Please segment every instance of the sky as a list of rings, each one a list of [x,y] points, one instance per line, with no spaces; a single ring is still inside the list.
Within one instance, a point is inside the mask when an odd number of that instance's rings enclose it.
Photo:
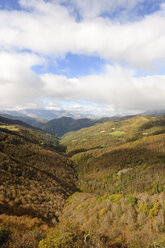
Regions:
[[[152,110],[165,109],[165,0],[40,0],[0,0],[0,109],[51,109],[87,112],[99,116],[109,116],[121,114],[134,114]]]

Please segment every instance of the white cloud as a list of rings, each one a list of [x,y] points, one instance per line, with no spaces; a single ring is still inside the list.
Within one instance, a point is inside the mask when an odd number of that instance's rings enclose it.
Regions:
[[[44,91],[47,97],[49,98],[68,101],[78,101],[81,99],[92,102],[98,104],[103,104],[111,106],[116,112],[144,111],[150,109],[160,109],[165,108],[165,102],[164,104],[165,94],[165,76],[158,76],[134,77],[134,71],[126,70],[118,66],[107,66],[106,73],[99,75],[92,75],[79,78],[75,79],[68,79],[63,76],[50,75],[48,74],[43,76],[42,79],[45,82]]]
[[[37,75],[32,71],[31,67],[39,63],[43,62],[41,58],[35,55],[26,53],[22,54],[8,53],[0,53],[0,100],[1,98],[0,106],[36,106],[40,107],[47,106],[54,106],[55,103],[62,102],[68,105],[68,109],[74,109],[77,104],[76,109],[84,109],[82,102],[86,102],[85,105],[89,105],[88,112],[92,111],[97,108],[97,113],[100,114],[102,110],[107,115],[109,109],[109,113],[130,113],[143,111],[151,109],[160,109],[165,108],[165,76],[157,76],[135,77],[134,75],[135,71],[117,66],[106,65],[104,72],[99,75],[92,75],[76,78],[68,78],[64,76],[49,74]]]
[[[39,76],[38,76],[29,68],[35,65],[42,62],[42,59],[34,55],[25,53],[23,54],[10,53],[2,52],[0,55],[0,97],[1,101],[0,102],[0,106],[10,106],[20,104],[24,105],[28,102],[34,101],[34,99],[38,100],[42,95],[42,82]]]
[[[47,55],[62,56],[69,52],[76,54],[97,55],[105,59],[120,63],[127,63],[134,67],[146,70],[153,70],[156,62],[165,58],[165,35],[164,31],[165,21],[165,11],[162,4],[162,10],[143,19],[135,22],[129,22],[122,24],[103,18],[84,19],[80,22],[76,22],[75,18],[70,13],[66,7],[60,5],[55,1],[52,3],[39,0],[20,0],[21,4],[25,7],[30,9],[29,12],[25,11],[8,11],[0,10],[0,47],[7,50],[18,49],[29,49],[35,53],[39,53],[44,56]],[[126,5],[126,0],[121,1],[109,1],[105,0],[104,8],[109,4],[116,6],[123,4],[129,7],[137,1],[128,1],[128,4]],[[91,1],[91,3],[101,6],[99,1]],[[88,3],[81,0],[81,4],[86,4]]]
[[[13,106],[19,105],[24,106],[28,104],[34,106],[46,103],[46,98],[50,105],[56,103],[56,101],[65,101],[72,108],[73,101],[80,106],[80,101],[87,101],[94,108],[99,105],[105,112],[109,109],[116,112],[143,111],[143,110],[165,108],[165,75],[161,76],[157,75],[141,77],[135,77],[136,71],[138,68],[148,71],[156,71],[160,66],[165,65],[165,8],[163,4],[160,11],[146,17],[140,20],[122,23],[98,16],[108,8],[113,11],[120,6],[126,6],[129,10],[143,0],[118,0],[114,1],[102,0],[94,0],[88,1],[71,0],[74,5],[82,12],[84,19],[78,23],[69,8],[58,4],[65,1],[56,0],[49,2],[45,2],[41,0],[19,0],[20,4],[25,10],[15,11],[0,10],[0,47],[2,52],[0,54],[0,106]],[[100,57],[111,61],[115,65],[111,66],[109,64],[100,75],[89,75],[77,78],[68,78],[64,76],[50,74],[38,75],[32,70],[32,66],[46,63],[46,59],[50,56],[57,57],[63,56],[69,52],[76,54],[96,55]],[[124,64],[123,68],[120,64]]]

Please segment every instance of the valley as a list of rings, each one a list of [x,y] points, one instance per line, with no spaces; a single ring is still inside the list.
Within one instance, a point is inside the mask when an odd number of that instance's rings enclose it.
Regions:
[[[165,44],[165,0],[0,0],[0,248],[165,248]]]
[[[60,138],[20,121],[8,119],[4,117],[0,117],[0,170],[1,174],[0,185],[0,245],[4,247],[27,248],[84,248],[90,247],[111,248],[165,248],[165,117],[145,116],[132,116],[117,119],[107,118],[98,121],[86,120],[87,127],[75,125],[76,130],[69,132],[70,127],[65,128],[67,121],[74,121],[63,118],[63,124]],[[53,128],[60,128],[60,124],[56,126],[56,121]],[[78,122],[84,124],[84,120]]]

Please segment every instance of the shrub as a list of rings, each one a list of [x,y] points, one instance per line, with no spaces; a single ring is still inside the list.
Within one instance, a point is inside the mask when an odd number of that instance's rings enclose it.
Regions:
[[[100,211],[99,215],[102,216],[106,213],[106,209],[104,208],[103,207]]]
[[[165,240],[163,241],[157,241],[153,243],[153,244],[148,247],[149,248],[165,248]]]
[[[130,205],[135,206],[137,204],[138,200],[134,195],[128,195],[126,199],[126,204],[132,204]]]
[[[6,244],[9,238],[9,236],[11,232],[12,231],[8,228],[2,226],[1,228],[0,226],[0,247],[1,247]]]
[[[80,210],[82,208],[82,204],[79,204],[76,208],[76,210]]]
[[[40,248],[78,248],[83,247],[84,240],[84,236],[82,232],[80,231],[75,227],[72,227],[71,229],[71,225],[66,225],[62,226],[58,226],[58,228],[56,228],[48,232],[46,238],[40,241],[40,242],[38,246]]]
[[[123,195],[121,194],[116,194],[109,196],[109,200],[110,200],[115,203],[119,204],[121,199],[122,199]]]
[[[163,204],[162,208],[163,210],[164,215],[165,213],[165,204]]]
[[[61,233],[57,232],[50,232],[44,240],[40,241],[39,246],[39,248],[65,248],[74,247],[76,248],[76,246],[74,246],[74,244],[77,238],[78,238],[76,234],[71,232],[65,232]]]
[[[152,185],[152,189],[151,190],[153,194],[159,193],[164,191],[162,190],[164,190],[163,185],[162,185],[158,182],[154,182]]]
[[[120,218],[124,212],[122,211],[124,210],[120,209],[118,211],[118,217]]]
[[[149,216],[151,218],[158,215],[159,210],[160,206],[161,205],[157,202],[156,202],[153,207],[153,208],[150,209],[148,217]]]
[[[149,202],[145,203],[147,202],[141,202],[139,205],[138,209],[136,210],[140,213],[141,212],[148,216],[149,212],[153,207],[153,204]]]
[[[108,194],[106,194],[102,196],[98,196],[97,199],[97,200],[99,204],[103,201],[102,200],[108,199]]]
[[[40,240],[44,237],[44,233],[38,232],[40,231],[30,230],[24,230],[24,233],[22,230],[18,230],[18,229],[14,231],[11,236],[11,241],[13,246],[10,247],[13,248],[35,248],[37,247]]]

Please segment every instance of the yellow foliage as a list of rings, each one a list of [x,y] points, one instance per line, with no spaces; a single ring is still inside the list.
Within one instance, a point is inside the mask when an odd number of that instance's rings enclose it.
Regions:
[[[104,208],[103,207],[100,211],[99,215],[102,216],[106,213],[106,209]]]
[[[80,203],[76,208],[76,210],[80,210],[82,207],[82,205]]]
[[[157,216],[159,211],[160,205],[158,202],[156,202],[153,207],[154,208],[150,209],[148,217],[149,216],[150,218],[154,218],[152,217]]]
[[[115,203],[119,204],[121,199],[122,199],[123,195],[121,194],[114,194],[109,196],[109,200],[110,200]]]

